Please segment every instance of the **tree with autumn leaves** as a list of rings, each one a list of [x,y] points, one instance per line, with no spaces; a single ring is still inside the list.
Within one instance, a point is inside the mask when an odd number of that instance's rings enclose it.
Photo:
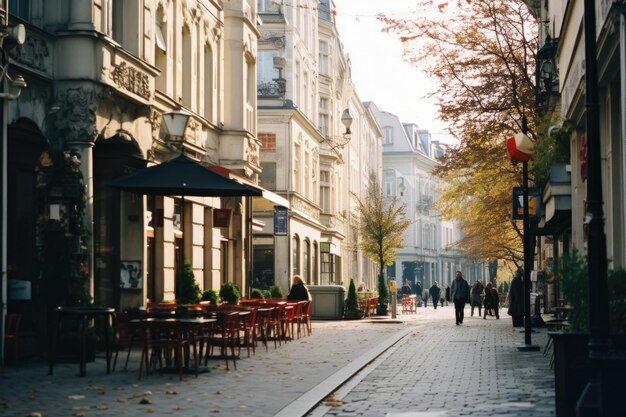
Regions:
[[[553,152],[540,155],[534,169],[531,161],[531,180],[539,181],[554,158],[558,147],[549,141],[555,141],[541,133],[542,122],[535,108],[535,54],[538,48],[536,20],[522,0],[465,0],[450,3],[429,1],[418,4],[415,14],[409,17],[378,16],[386,26],[385,31],[396,34],[405,45],[404,52],[405,59],[423,69],[438,82],[438,88],[432,95],[438,102],[440,119],[448,124],[450,134],[458,140],[458,145],[450,148],[434,172],[448,184],[441,192],[438,207],[444,217],[459,222],[464,237],[457,244],[458,248],[464,250],[467,257],[482,260],[505,259],[521,266],[523,259],[521,222],[512,220],[512,187],[522,185],[521,165],[513,165],[506,153],[505,139],[521,131],[523,118],[527,120],[527,133],[537,146]],[[546,163],[545,158],[553,158]]]
[[[357,210],[358,216],[358,224],[360,239],[359,245],[365,255],[379,263],[379,283],[384,275],[384,269],[386,265],[390,265],[395,261],[398,251],[403,245],[405,233],[412,223],[406,216],[406,205],[396,196],[385,197],[376,176],[372,174],[369,179],[369,183],[363,198],[358,200]],[[384,304],[386,300],[379,284],[379,303]]]

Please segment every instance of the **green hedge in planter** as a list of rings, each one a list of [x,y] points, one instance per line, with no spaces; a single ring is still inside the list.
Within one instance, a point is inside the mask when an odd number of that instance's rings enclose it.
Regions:
[[[572,308],[568,315],[569,328],[570,332],[583,333],[588,332],[589,305],[589,286],[586,259],[580,255],[576,250],[561,257],[554,271],[562,281],[562,287],[564,299]],[[608,271],[608,294],[606,294],[606,301],[609,307],[610,334],[626,334],[626,270],[622,269]]]

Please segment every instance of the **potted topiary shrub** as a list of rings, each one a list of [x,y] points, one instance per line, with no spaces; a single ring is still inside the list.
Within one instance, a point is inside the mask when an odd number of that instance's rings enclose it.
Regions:
[[[185,261],[183,270],[178,273],[177,279],[176,300],[178,304],[196,304],[200,301],[202,293],[195,279],[192,267],[188,261]]]
[[[218,295],[216,291],[212,289],[207,289],[202,292],[201,301],[207,301],[212,305],[216,305],[219,303],[219,299]]]
[[[284,297],[281,290],[279,286],[275,285],[271,285],[269,290],[270,292],[270,297],[268,298],[275,298],[280,299],[284,298]]]
[[[252,288],[251,293],[251,298],[254,299],[265,299],[263,291],[257,288]]]
[[[241,297],[239,290],[233,283],[229,282],[221,285],[219,296],[223,302],[227,302],[230,304],[237,304]]]
[[[389,295],[386,284],[384,275],[381,273],[378,277],[378,300],[377,315],[381,315],[386,316],[388,313],[388,309]]]
[[[346,303],[346,309],[344,315],[346,319],[361,319],[363,316],[363,310],[359,309],[357,296],[356,289],[353,279],[350,279],[350,281]]]

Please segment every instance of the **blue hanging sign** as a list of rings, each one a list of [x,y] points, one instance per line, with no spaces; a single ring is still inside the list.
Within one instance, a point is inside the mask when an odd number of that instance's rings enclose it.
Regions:
[[[288,233],[288,208],[281,206],[274,206],[274,236],[286,236]]]

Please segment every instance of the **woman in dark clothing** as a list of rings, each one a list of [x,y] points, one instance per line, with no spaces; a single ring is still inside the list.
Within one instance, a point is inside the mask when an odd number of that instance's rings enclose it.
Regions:
[[[491,316],[495,312],[496,319],[499,319],[499,296],[498,292],[496,288],[492,286],[492,283],[488,283],[485,289],[484,308],[484,314],[483,319],[485,319],[488,312]]]
[[[288,295],[287,296],[287,300],[299,301],[304,300],[310,300],[311,298],[310,294],[307,288],[302,279],[299,275],[295,275],[292,280],[292,286]]]
[[[508,303],[509,307],[507,313],[512,316],[513,326],[516,327],[522,327],[524,324],[524,284],[522,278],[522,272],[520,269],[510,284],[508,295]]]
[[[478,315],[481,316],[482,300],[481,296],[483,292],[483,284],[477,280],[471,289],[471,296],[470,300],[471,306],[471,315],[472,317],[476,306],[478,309]]]

